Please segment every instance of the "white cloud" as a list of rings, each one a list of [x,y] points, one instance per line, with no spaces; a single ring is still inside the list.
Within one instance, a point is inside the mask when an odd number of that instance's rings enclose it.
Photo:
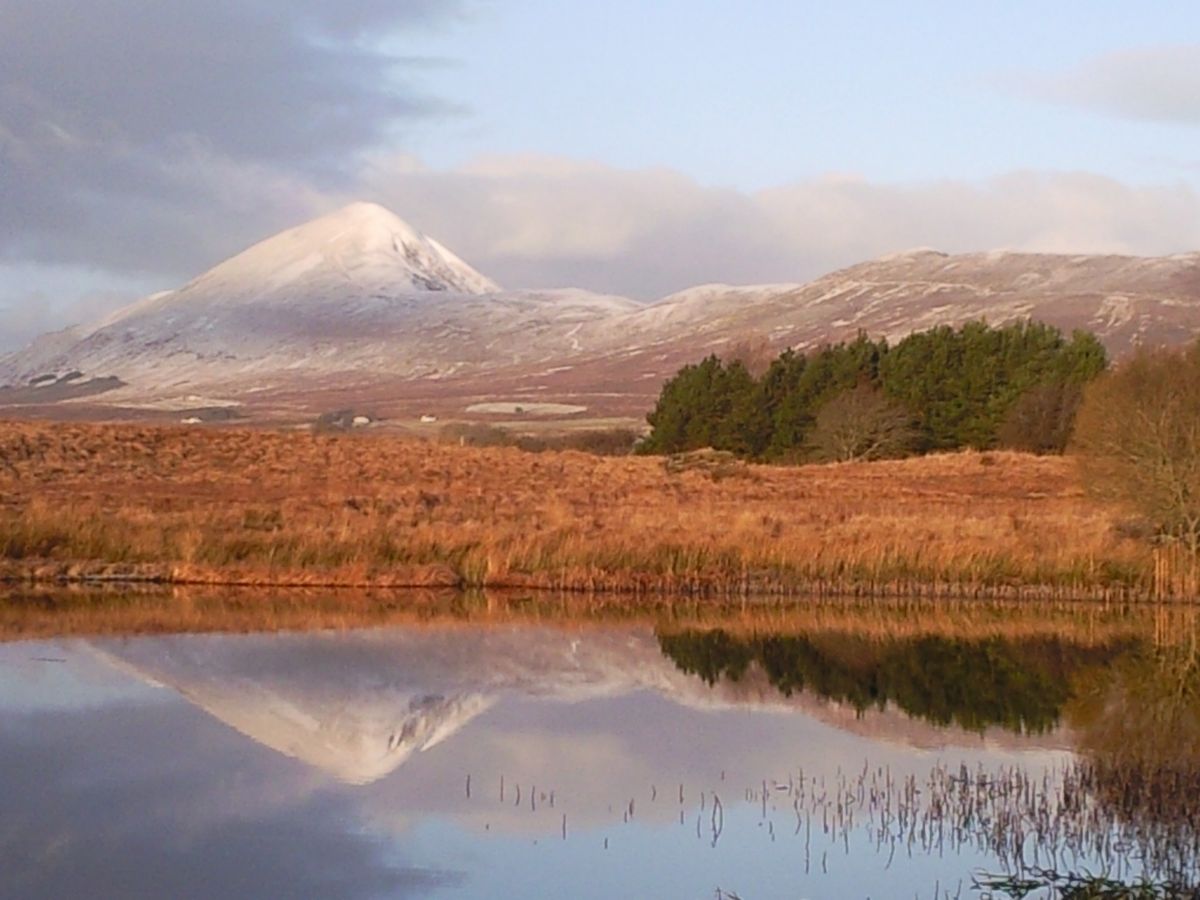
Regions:
[[[1200,196],[1186,185],[1134,186],[1090,174],[1017,172],[981,182],[954,181],[892,186],[844,176],[820,178],[753,193],[706,187],[669,170],[629,171],[556,159],[492,158],[452,171],[426,170],[407,157],[395,161],[377,160],[364,175],[362,195],[384,203],[506,285],[529,287],[572,285],[648,298],[707,281],[742,283],[806,280],[846,264],[919,245],[955,252],[1001,248],[1045,252],[1164,254],[1200,249]]]
[[[383,52],[386,36],[417,35],[471,18],[477,0],[312,0],[239,2],[6,0],[0,21],[0,352],[22,343],[35,333],[94,317],[141,290],[178,284],[256,240],[353,199],[376,199],[439,239],[486,273],[513,287],[578,286],[650,299],[697,283],[797,281],[886,252],[924,244],[954,251],[1001,247],[1049,251],[1159,254],[1200,248],[1200,201],[1194,188],[1179,185],[1135,186],[1088,174],[1024,172],[984,181],[891,185],[843,176],[819,178],[754,193],[703,185],[671,169],[628,170],[556,157],[487,157],[456,169],[431,169],[412,156],[389,155],[411,130],[461,111],[456,104],[424,89],[430,61]],[[1102,57],[1031,86],[1040,96],[1138,119],[1200,125],[1200,44],[1146,49]]]
[[[1145,47],[1096,57],[1069,71],[1046,77],[1026,79],[1028,88],[1035,94],[1057,102],[1078,106],[1129,119],[1200,126],[1200,43],[1169,46]]]
[[[875,256],[923,245],[955,253],[998,248],[1044,252],[1158,255],[1200,250],[1200,194],[1186,185],[1137,186],[1086,173],[1015,172],[988,180],[895,185],[846,176],[829,176],[752,193],[705,186],[669,169],[627,170],[557,158],[492,157],[452,170],[431,169],[409,156],[374,159],[337,194],[291,174],[198,152],[175,161],[175,177],[196,184],[196,196],[218,196],[221,201],[176,224],[173,208],[143,210],[144,228],[156,231],[153,241],[129,243],[119,265],[110,252],[100,255],[109,268],[0,265],[0,350],[14,348],[37,332],[96,317],[139,286],[171,287],[211,266],[252,241],[354,199],[377,200],[445,244],[489,276],[510,287],[579,287],[647,299],[706,282],[753,283],[802,281]]]

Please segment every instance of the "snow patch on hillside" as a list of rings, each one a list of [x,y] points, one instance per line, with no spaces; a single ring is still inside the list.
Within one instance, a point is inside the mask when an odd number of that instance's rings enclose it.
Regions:
[[[86,379],[115,377],[126,385],[104,399],[138,406],[193,395],[239,399],[250,393],[394,379],[441,381],[501,372],[534,380],[541,388],[596,377],[589,389],[644,394],[648,380],[670,376],[684,362],[743,343],[769,342],[770,349],[805,348],[850,337],[858,330],[892,339],[932,326],[984,319],[996,325],[1027,315],[1065,329],[1093,328],[1117,355],[1134,340],[1180,343],[1200,330],[1200,253],[1160,258],[1032,254],[1004,250],[951,256],[922,247],[845,268],[806,284],[700,285],[648,305],[580,290],[504,290],[442,245],[376,204],[358,203],[260,242],[174,291],[151,295],[94,323],[44,336],[25,349],[0,359],[0,385],[25,385],[41,377],[79,371]],[[581,395],[574,382],[567,399]],[[515,393],[511,384],[497,400]]]

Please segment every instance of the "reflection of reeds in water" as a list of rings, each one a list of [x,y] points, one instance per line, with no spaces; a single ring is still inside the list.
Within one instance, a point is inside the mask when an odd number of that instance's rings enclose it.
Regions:
[[[830,871],[831,857],[861,854],[865,843],[890,867],[896,858],[988,854],[1003,874],[977,874],[976,887],[997,895],[1138,900],[1194,900],[1200,887],[1200,660],[1194,616],[1167,619],[1156,614],[1141,622],[1141,639],[1082,678],[1088,689],[1067,699],[1064,713],[1079,741],[1079,755],[1052,767],[937,765],[922,777],[864,764],[861,770],[816,775],[799,770],[782,780],[764,779],[742,791],[742,809],[755,810],[763,838],[796,855],[806,875]],[[725,806],[709,786],[697,792],[680,785],[670,796],[678,803],[678,827],[692,827],[696,838],[716,846],[733,822],[744,829],[747,816],[727,817]],[[633,801],[621,807],[621,825],[632,823]],[[946,893],[958,897],[969,885],[960,884]],[[656,804],[659,793],[651,786],[649,803]],[[738,796],[723,785],[721,794]]]
[[[1200,772],[1190,751],[1181,749],[1180,756],[1172,759],[1167,749],[1165,761],[1155,764],[1131,765],[1110,757],[1091,758],[1077,766],[1077,789],[1094,803],[1136,827],[1136,837],[1144,851],[1145,858],[1155,863],[1153,871],[1172,877],[1184,874],[1195,875],[1200,829]]]
[[[1200,560],[1179,543],[1173,543],[1156,547],[1153,554],[1154,575],[1153,580],[1153,595],[1157,598],[1184,597],[1200,598]]]
[[[840,769],[832,776],[795,771],[784,780],[767,779],[745,789],[741,797],[744,808],[758,810],[756,829],[782,852],[795,853],[805,875],[829,871],[832,857],[864,853],[863,840],[889,869],[899,858],[985,853],[994,858],[1005,874],[994,878],[995,886],[1046,879],[1052,873],[1090,873],[1096,886],[1104,879],[1163,886],[1200,884],[1200,769],[1150,773],[1111,768],[1086,759],[1076,759],[1036,771],[1018,764],[995,768],[937,765],[923,777],[866,765],[852,773]],[[694,799],[689,814],[680,785],[678,826],[692,829],[697,840],[716,847],[729,827],[724,801],[714,791],[685,792]],[[618,829],[633,824],[633,800],[608,809],[615,822],[587,840],[620,840]],[[1066,896],[1170,897],[1175,894],[1062,894]],[[565,813],[560,820],[562,840],[567,838]],[[1074,875],[1054,876],[1068,886]],[[744,815],[734,820],[743,828],[748,824]]]
[[[1197,635],[1200,609],[1177,605],[1157,606],[1086,602],[892,598],[744,598],[732,600],[543,592],[462,593],[451,590],[405,590],[227,588],[195,586],[143,587],[26,586],[0,591],[0,640],[57,635],[272,631],[394,626],[441,626],[533,623],[574,628],[607,623],[637,624],[673,630],[692,627],[720,628],[734,635],[789,634],[812,631],[841,631],[876,640],[931,635],[967,639],[992,637],[1020,639],[1054,635],[1088,646],[1133,636],[1167,645]]]
[[[1200,636],[1195,611],[1157,610],[1136,639],[1089,647],[1069,642],[928,637],[867,639],[848,631],[802,632],[793,637],[751,632],[736,638],[719,629],[659,635],[665,649],[681,667],[711,681],[735,678],[757,664],[780,689],[804,690],[845,701],[893,703],[911,715],[940,721],[950,718],[974,728],[991,722],[1015,730],[1067,720],[1081,756],[1065,768],[1036,777],[1020,766],[993,772],[938,769],[920,786],[913,777],[894,785],[889,773],[861,773],[856,779],[840,776],[831,791],[822,780],[808,797],[789,780],[798,831],[819,810],[823,830],[848,836],[859,816],[867,816],[878,847],[930,853],[974,845],[995,855],[1010,871],[1077,872],[1086,866],[1118,878],[1158,878],[1158,887],[1195,883],[1200,874]],[[1143,896],[1120,894],[1062,894],[1066,896]],[[767,787],[759,794],[766,810]]]

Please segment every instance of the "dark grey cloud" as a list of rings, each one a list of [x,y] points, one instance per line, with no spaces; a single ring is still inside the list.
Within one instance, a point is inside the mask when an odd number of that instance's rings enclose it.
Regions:
[[[1173,124],[1200,125],[1200,43],[1142,48],[1109,54],[1092,59],[1069,71],[1033,80],[1030,86],[1035,94],[1054,101],[1091,109],[1122,118]]]
[[[382,36],[449,22],[466,13],[466,0],[367,0],[351,4],[333,0],[92,0],[5,0],[0,17],[0,258],[87,264],[146,271],[189,271],[208,254],[230,252],[250,237],[311,212],[316,192],[344,184],[359,155],[423,120],[454,113],[456,109],[418,84],[428,64],[381,50]]]
[[[257,0],[255,6],[272,7],[291,16],[301,16],[300,20],[320,30],[341,35],[358,36],[380,25],[393,25],[400,21],[410,24],[436,24],[445,20],[448,15],[462,15],[467,5],[458,0],[449,3],[444,0],[360,0],[337,2],[326,0],[294,0],[288,3],[281,3],[276,0]]]
[[[182,135],[196,138],[216,152],[234,157],[307,164],[324,162],[380,137],[395,118],[427,115],[440,109],[440,104],[392,85],[394,59],[357,42],[337,40],[367,26],[396,27],[430,17],[432,4],[357,4],[353,15],[341,12],[338,4],[309,0],[305,3],[188,2],[184,0],[93,0],[87,3],[38,0],[8,0],[0,47],[0,82],[5,85],[5,118],[27,133],[60,129],[79,138],[169,149]]]

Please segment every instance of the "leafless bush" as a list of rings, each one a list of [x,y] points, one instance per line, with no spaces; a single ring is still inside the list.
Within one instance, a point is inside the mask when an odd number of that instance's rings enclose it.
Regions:
[[[1200,342],[1185,350],[1163,349],[1141,351],[1092,384],[1086,392],[1079,411],[1073,443],[1087,485],[1095,494],[1120,502],[1155,524],[1160,535],[1181,541],[1193,555],[1200,553]]]
[[[834,396],[818,412],[808,442],[813,456],[820,461],[838,462],[867,461],[904,455],[911,449],[915,435],[907,411],[876,388],[863,384]]]

